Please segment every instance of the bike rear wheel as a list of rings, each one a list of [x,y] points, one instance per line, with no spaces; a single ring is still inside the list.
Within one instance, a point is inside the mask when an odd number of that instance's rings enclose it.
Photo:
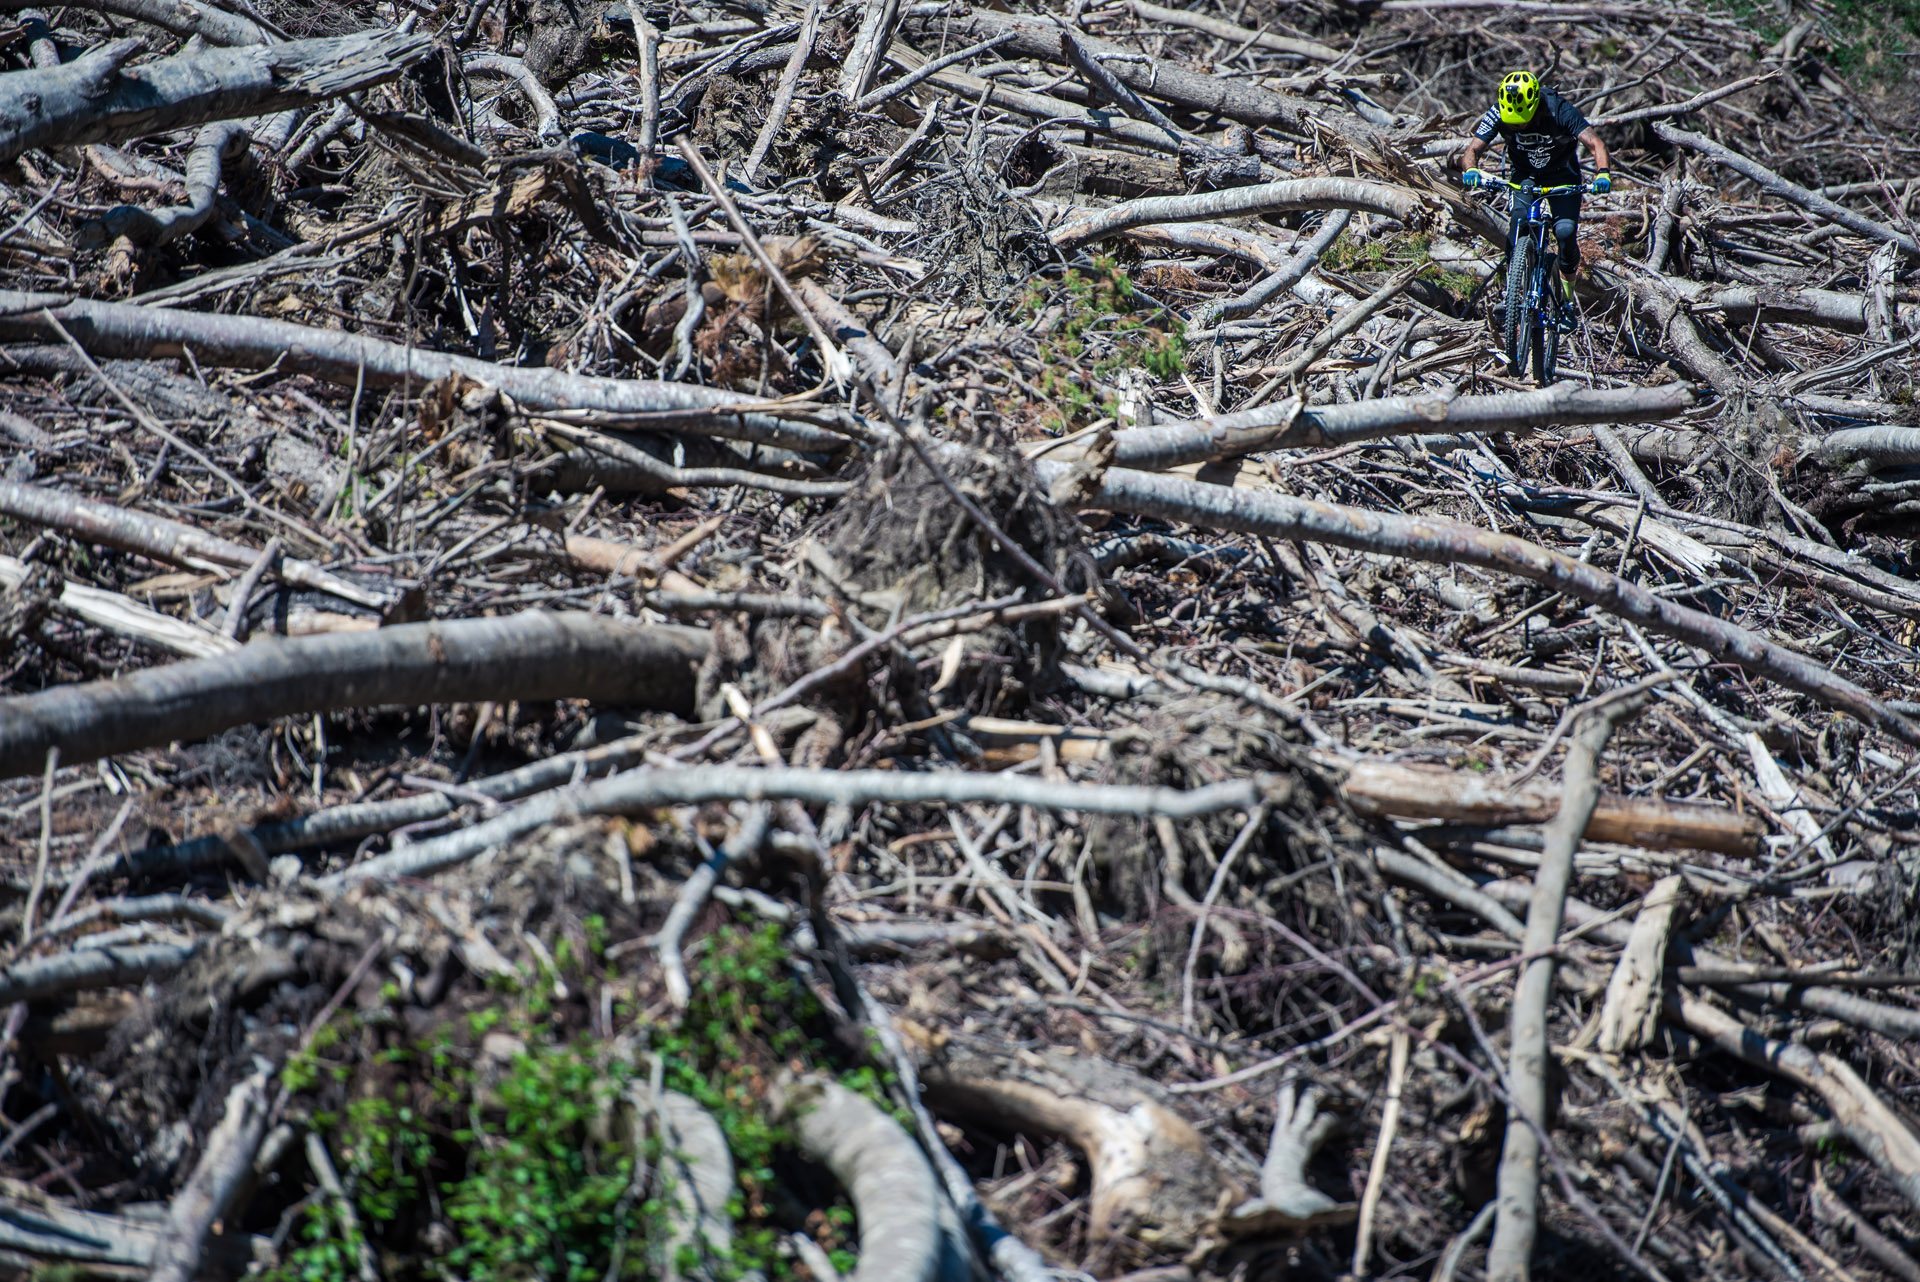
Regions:
[[[1535,260],[1535,247],[1527,240],[1523,239],[1513,246],[1508,266],[1504,312],[1504,334],[1509,376],[1522,377],[1527,367],[1530,351],[1536,346],[1532,341],[1537,319],[1527,301],[1529,283],[1532,279]]]

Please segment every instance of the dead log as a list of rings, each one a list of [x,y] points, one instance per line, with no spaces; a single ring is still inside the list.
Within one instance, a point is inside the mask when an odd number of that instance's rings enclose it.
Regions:
[[[1781,286],[1720,286],[1666,277],[1666,281],[1694,306],[1708,305],[1720,309],[1730,320],[1742,323],[1752,321],[1808,325],[1859,334],[1867,333],[1872,315],[1872,300],[1866,296],[1822,289]],[[1920,319],[1920,306],[1906,304],[1895,308],[1900,325],[1910,326]]]
[[[1446,564],[1470,564],[1528,578],[1662,634],[1676,638],[1855,717],[1910,744],[1920,745],[1920,725],[1855,683],[1747,629],[1661,597],[1642,586],[1529,541],[1440,518],[1400,516],[1272,493],[1222,487],[1130,469],[1112,468],[1101,479],[1098,493],[1076,505],[1084,508],[1135,513],[1212,528],[1258,533]],[[1035,468],[1044,484],[1064,474],[1068,465],[1041,461]]]
[[[1875,1164],[1912,1206],[1920,1207],[1920,1137],[1842,1058],[1807,1046],[1769,1039],[1733,1016],[1701,1000],[1678,994],[1665,1003],[1665,1017],[1722,1051],[1815,1092],[1831,1111],[1840,1131]]]
[[[1832,433],[1820,440],[1814,450],[1814,456],[1825,465],[1836,467],[1863,465],[1869,470],[1920,465],[1920,428],[1891,426],[1852,428]]]
[[[230,1090],[222,1119],[208,1137],[195,1167],[184,1186],[169,1206],[166,1224],[154,1252],[149,1282],[190,1282],[203,1274],[203,1257],[209,1237],[251,1180],[253,1161],[267,1132],[272,1097],[268,1089],[276,1070],[264,1061],[256,1061],[260,1067]]]
[[[801,1151],[830,1170],[854,1203],[859,1230],[859,1264],[850,1276],[853,1282],[933,1282],[943,1278],[961,1278],[976,1274],[958,1218],[944,1200],[933,1171],[912,1136],[870,1100],[825,1077],[809,1077],[776,1083],[769,1097],[773,1117],[792,1126]]]
[[[264,319],[73,299],[59,295],[0,291],[0,340],[39,341],[59,338],[49,315],[92,355],[145,360],[179,356],[190,347],[197,363],[314,374],[344,386],[426,385],[452,377],[498,390],[525,411],[596,411],[607,415],[646,416],[645,427],[685,430],[792,450],[835,451],[847,438],[809,424],[752,412],[755,400],[722,390],[681,383],[585,376],[547,367],[518,367],[416,348],[365,335]]]
[[[124,65],[144,47],[139,39],[117,39],[57,68],[16,72],[0,76],[0,164],[35,148],[126,140],[217,121],[269,114],[323,102],[391,81],[430,52],[433,39],[423,34],[378,30],[346,36],[198,51],[127,69]]]
[[[1143,22],[1175,25],[1198,31],[1244,46],[1248,45],[1306,59],[1332,63],[1341,61],[1345,55],[1340,51],[1322,43],[1274,34],[1268,31],[1250,29],[1231,22],[1192,10],[1168,8],[1148,3],[1144,0],[1130,0],[1129,9]]]
[[[1151,1082],[1118,1065],[1064,1051],[1027,1055],[985,1047],[954,1048],[941,1058],[919,1067],[928,1105],[937,1115],[971,1122],[999,1132],[1030,1132],[1064,1139],[1086,1156],[1090,1172],[1089,1232],[1096,1247],[1105,1247],[1141,1235],[1163,1246],[1191,1246],[1200,1240],[1226,1193],[1234,1203],[1245,1195],[1216,1163],[1202,1137]]]
[[[0,778],[40,770],[49,748],[58,745],[64,761],[79,762],[145,747],[206,737],[237,725],[288,715],[390,705],[579,698],[691,714],[696,668],[709,649],[705,631],[671,625],[643,626],[599,616],[533,611],[509,617],[410,624],[370,632],[258,641],[230,655],[148,669],[112,679],[0,700]]]
[[[1560,792],[1545,781],[1532,781],[1513,788],[1489,777],[1439,766],[1365,761],[1352,765],[1342,785],[1343,794],[1360,813],[1490,826],[1548,823],[1560,810]],[[1617,842],[1654,850],[1679,849],[1709,850],[1750,857],[1757,852],[1764,828],[1756,817],[1716,806],[1602,792],[1584,831],[1587,840]]]
[[[1145,224],[1210,220],[1289,211],[1349,209],[1374,213],[1415,226],[1422,221],[1425,207],[1418,194],[1411,189],[1358,179],[1300,178],[1179,196],[1152,196],[1081,214],[1049,232],[1049,241],[1058,246],[1070,246]]]

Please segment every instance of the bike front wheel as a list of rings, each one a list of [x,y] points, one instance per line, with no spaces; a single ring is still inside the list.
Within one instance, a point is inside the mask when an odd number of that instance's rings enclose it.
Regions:
[[[1535,263],[1535,249],[1531,243],[1523,239],[1513,247],[1508,266],[1504,312],[1504,334],[1509,376],[1521,377],[1527,369],[1529,354],[1538,347],[1533,341],[1538,319],[1528,302],[1528,289]]]
[[[1562,306],[1559,279],[1555,272],[1542,272],[1541,298],[1547,301],[1531,315],[1532,373],[1537,385],[1544,387],[1552,384],[1557,379],[1557,365],[1562,335],[1553,311]]]

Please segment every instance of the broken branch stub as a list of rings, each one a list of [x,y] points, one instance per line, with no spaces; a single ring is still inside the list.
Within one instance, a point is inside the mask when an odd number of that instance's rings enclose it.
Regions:
[[[135,67],[125,65],[143,46],[133,38],[111,41],[60,67],[0,75],[0,164],[36,148],[126,140],[198,125],[309,106],[389,82],[430,52],[433,39],[423,34],[384,30],[276,44],[202,50]]]

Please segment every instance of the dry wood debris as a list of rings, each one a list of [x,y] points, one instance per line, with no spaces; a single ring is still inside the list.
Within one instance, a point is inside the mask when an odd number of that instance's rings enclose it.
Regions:
[[[1920,119],[1920,6],[1913,0],[1333,0],[1177,9],[1131,0],[1001,9],[958,0],[94,1],[54,10],[21,1],[0,20],[0,455],[0,1269],[16,1276],[1045,1278],[1920,1278]],[[1549,388],[1500,354],[1504,212],[1456,182],[1464,134],[1510,66],[1535,68],[1607,136],[1615,188],[1586,202],[1579,324]]]

